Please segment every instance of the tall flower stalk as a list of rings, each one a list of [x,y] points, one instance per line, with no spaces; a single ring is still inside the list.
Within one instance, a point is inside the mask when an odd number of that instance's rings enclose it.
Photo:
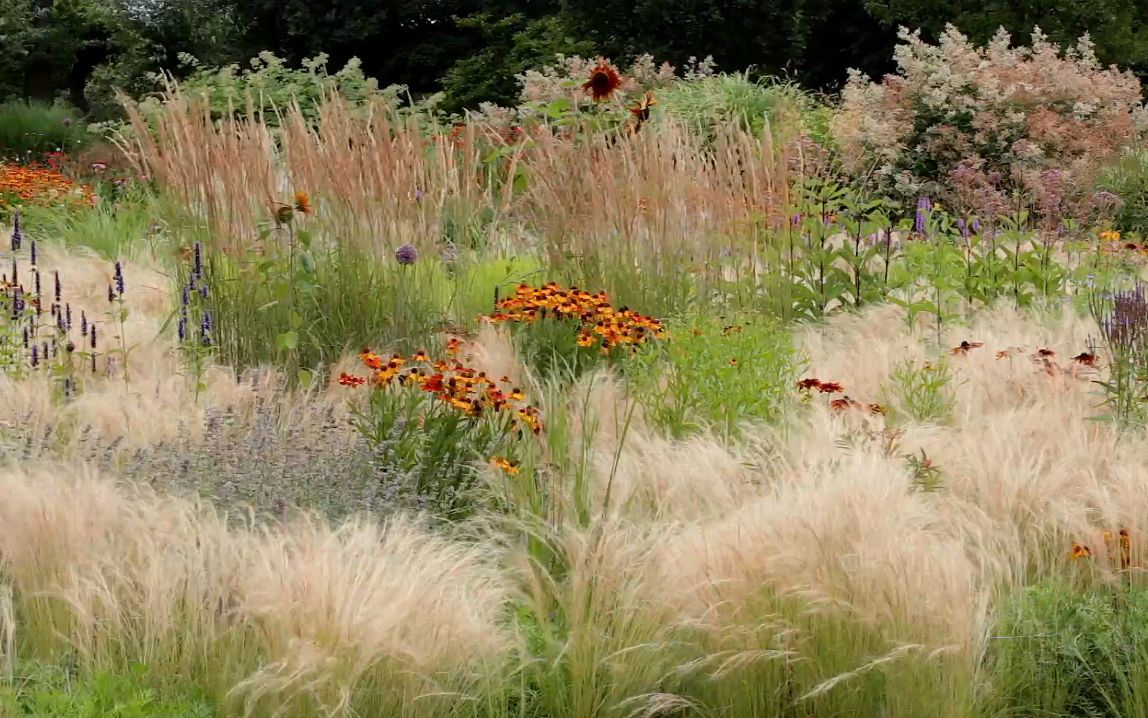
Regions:
[[[1090,310],[1098,325],[1110,358],[1110,374],[1107,380],[1100,383],[1104,390],[1112,418],[1125,428],[1140,427],[1145,424],[1144,402],[1148,395],[1148,285],[1139,281],[1130,289],[1108,293],[1094,293],[1090,299]]]

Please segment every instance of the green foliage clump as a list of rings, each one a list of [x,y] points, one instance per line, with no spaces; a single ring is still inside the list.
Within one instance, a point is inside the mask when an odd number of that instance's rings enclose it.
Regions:
[[[239,369],[270,365],[283,366],[291,377],[304,377],[337,361],[345,352],[370,345],[406,352],[417,351],[444,324],[450,299],[449,281],[442,269],[429,263],[412,266],[386,264],[346,248],[326,247],[314,242],[310,234],[301,230],[287,243],[237,259],[207,250],[205,304],[213,325],[211,341],[221,360]]]
[[[69,676],[61,668],[45,665],[20,666],[9,685],[0,685],[0,714],[8,718],[24,717],[31,718],[208,718],[214,714],[212,708],[205,702],[190,695],[164,696],[145,684],[145,667],[136,667],[122,675],[102,673],[77,679]]]
[[[631,394],[639,398],[649,419],[676,439],[706,428],[735,438],[744,424],[777,422],[782,418],[801,370],[800,357],[789,333],[781,323],[768,317],[747,314],[729,317],[702,315],[676,321],[671,324],[668,341],[643,346],[624,366],[624,373],[632,388]]]
[[[87,131],[82,112],[63,103],[50,104],[41,102],[10,101],[0,105],[0,159],[14,159],[24,161],[39,161],[49,152],[77,153],[91,143],[92,135]]]
[[[923,423],[941,423],[949,419],[956,398],[952,394],[950,366],[943,357],[936,360],[919,363],[907,360],[897,363],[892,374],[893,384],[891,390],[894,406],[909,419]]]
[[[1118,160],[1104,169],[1099,177],[1099,187],[1113,193],[1120,199],[1120,207],[1115,218],[1115,226],[1120,230],[1133,232],[1143,235],[1148,234],[1148,151],[1138,148],[1125,148]]]
[[[1148,706],[1140,688],[1148,678],[1146,648],[1148,644],[1148,591],[1136,586],[1120,592],[1105,589],[1083,590],[1060,579],[1050,579],[1030,587],[1005,603],[1000,612],[987,660],[991,689],[985,714],[994,714],[993,707],[1017,716],[1092,716],[1098,718],[1143,715]]]

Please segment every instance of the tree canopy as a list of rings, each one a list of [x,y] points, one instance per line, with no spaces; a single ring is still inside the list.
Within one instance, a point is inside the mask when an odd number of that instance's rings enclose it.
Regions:
[[[606,56],[623,63],[643,53],[677,64],[711,55],[719,70],[790,76],[812,89],[838,90],[851,67],[876,76],[889,70],[898,27],[920,28],[926,38],[937,36],[950,22],[975,41],[987,41],[1001,26],[1023,40],[1038,26],[1056,43],[1070,44],[1087,31],[1101,60],[1148,74],[1148,6],[1140,0],[717,0],[524,0],[111,0],[0,0],[0,98],[65,99],[99,116],[114,113],[113,87],[139,94],[149,88],[149,73],[179,70],[179,58],[186,52],[207,66],[241,62],[266,49],[294,64],[324,52],[335,66],[359,57],[364,72],[384,84],[402,84],[415,94],[445,90],[444,108],[459,110],[486,101],[509,102],[517,91],[514,76],[525,69],[552,61],[556,53]]]

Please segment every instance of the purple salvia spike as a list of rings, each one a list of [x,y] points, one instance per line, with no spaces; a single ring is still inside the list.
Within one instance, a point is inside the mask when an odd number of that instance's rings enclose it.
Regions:
[[[13,232],[11,238],[11,250],[14,252],[21,250],[22,241],[23,237],[21,229],[20,216],[18,212],[14,213],[13,226]]]
[[[203,265],[202,246],[200,242],[194,242],[194,257],[193,278],[198,279],[202,279],[204,274],[203,269]]]

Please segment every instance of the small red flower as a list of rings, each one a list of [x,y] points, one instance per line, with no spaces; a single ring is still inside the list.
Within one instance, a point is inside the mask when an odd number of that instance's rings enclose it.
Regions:
[[[345,386],[356,387],[365,383],[366,379],[343,372],[338,379],[338,384]]]
[[[967,355],[967,353],[973,349],[979,348],[983,346],[983,342],[970,342],[964,339],[960,345],[950,350],[950,353],[954,355]]]
[[[836,412],[840,413],[855,408],[860,408],[861,404],[846,395],[841,398],[832,400],[830,403],[830,408]]]
[[[1098,358],[1095,353],[1085,351],[1073,357],[1073,361],[1081,365],[1089,367],[1096,367]]]

